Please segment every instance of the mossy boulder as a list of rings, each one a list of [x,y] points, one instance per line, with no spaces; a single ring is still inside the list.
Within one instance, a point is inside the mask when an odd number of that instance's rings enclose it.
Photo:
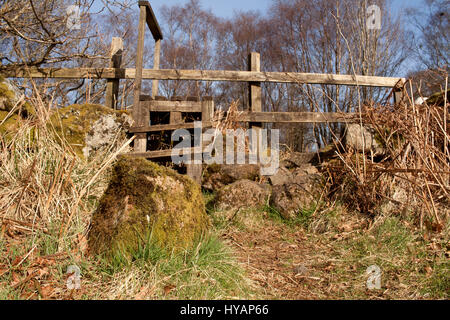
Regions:
[[[160,166],[144,159],[134,159],[123,155],[114,167],[109,186],[100,201],[99,205],[92,218],[92,227],[88,235],[90,252],[94,254],[104,254],[108,257],[119,255],[129,258],[149,242],[167,250],[177,250],[191,246],[197,237],[201,236],[209,228],[210,220],[206,213],[204,201],[200,186],[187,176],[180,175],[172,169]]]
[[[126,136],[126,132],[132,123],[132,119],[126,112],[113,110],[102,105],[88,104],[80,105],[76,104],[60,109],[56,109],[51,117],[50,121],[57,133],[65,138],[78,156],[85,159],[92,155],[96,151],[109,146],[115,141]]]

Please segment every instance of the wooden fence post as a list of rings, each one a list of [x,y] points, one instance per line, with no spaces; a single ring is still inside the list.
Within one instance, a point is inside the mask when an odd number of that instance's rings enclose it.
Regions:
[[[261,86],[261,82],[249,82],[249,112],[262,112],[262,102],[261,98],[262,94]],[[248,63],[249,71],[253,71],[260,72],[260,53],[253,52],[249,54]],[[257,147],[252,150],[258,150],[259,146],[259,142],[260,131],[262,124],[257,122],[253,122],[249,124],[250,128],[256,131],[256,139],[258,140],[251,143],[256,143]]]
[[[400,104],[405,102],[404,92],[405,88],[404,89],[405,83],[405,82],[403,79],[399,81],[394,88],[394,104]]]
[[[160,55],[161,43],[161,39],[157,39],[159,40],[155,40],[154,56],[154,60],[153,69],[155,70],[159,70],[160,66]],[[152,97],[154,98],[158,95],[158,91],[159,81],[157,80],[153,80],[152,83]]]
[[[213,116],[214,110],[214,102],[212,97],[204,97],[201,103],[202,107],[202,131],[208,126],[209,126]],[[189,176],[200,185],[202,184],[202,176],[203,164],[201,163],[197,164],[194,163],[186,165],[187,171],[187,175]],[[198,147],[199,146],[194,146],[194,149]]]
[[[212,97],[204,97],[202,103],[202,122],[204,123],[204,127],[209,124],[212,120],[214,113],[214,101]]]
[[[118,99],[119,91],[120,79],[108,79],[107,82],[105,105],[110,108],[114,109],[118,109]],[[122,38],[117,37],[113,37],[111,45],[111,57],[109,65],[110,68],[121,68],[122,59],[123,47],[123,42]]]
[[[146,6],[140,4],[140,14],[138,32],[138,43],[136,57],[136,71],[134,93],[133,114],[134,126],[138,127],[149,126],[149,112],[142,107],[140,102],[140,98],[142,82],[143,65],[144,45],[145,36],[146,18]],[[134,152],[146,152],[147,140],[147,133],[139,133],[134,135],[136,136],[134,143]]]

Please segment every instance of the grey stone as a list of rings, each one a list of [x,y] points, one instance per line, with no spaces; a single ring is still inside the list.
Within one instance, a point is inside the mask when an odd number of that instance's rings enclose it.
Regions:
[[[375,130],[358,124],[349,124],[346,129],[345,138],[345,144],[348,149],[350,147],[358,152],[368,152],[372,151],[378,154],[383,153],[383,149],[381,145],[374,139],[375,134]]]
[[[264,185],[259,184],[255,181],[245,180],[240,180],[224,187],[217,193],[215,201],[216,205],[219,210],[226,210],[237,209],[242,207],[249,208],[257,208],[265,205],[270,195],[270,188]]]
[[[272,207],[276,209],[280,213],[283,218],[288,219],[292,219],[296,217],[300,209],[305,208],[310,206],[314,199],[314,194],[306,188],[303,184],[295,183],[289,183],[291,184],[278,185],[273,187],[271,202]]]
[[[274,186],[281,185],[294,182],[293,181],[293,174],[287,169],[283,167],[281,167],[275,175],[269,177],[270,183]]]
[[[215,164],[207,167],[203,176],[202,186],[205,189],[213,191],[217,191],[225,186],[233,183],[240,180],[245,179],[254,181],[260,177],[260,167],[257,165],[248,164],[240,165],[221,165]]]

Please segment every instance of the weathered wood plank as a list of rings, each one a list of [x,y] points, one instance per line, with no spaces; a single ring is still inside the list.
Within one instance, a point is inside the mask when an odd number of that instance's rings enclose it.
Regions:
[[[210,99],[205,99],[201,102],[202,122],[205,127],[206,125],[204,124],[210,124],[214,114],[214,100]]]
[[[141,105],[146,108],[151,112],[202,112],[201,102],[185,101],[158,101],[154,100],[152,101],[141,101]]]
[[[126,154],[132,157],[143,158],[147,158],[149,159],[154,158],[158,158],[171,157],[172,155],[173,149],[166,149],[168,150],[163,150],[144,152],[139,153],[135,152]],[[198,148],[186,148],[180,149],[179,154],[183,155],[190,154],[202,153],[203,152],[202,148],[196,147]]]
[[[157,105],[153,105],[148,107],[149,112],[176,112],[193,113],[197,113],[201,112],[201,108],[198,106],[193,107],[187,106],[171,106]]]
[[[394,104],[398,105],[399,104],[406,103],[405,95],[404,92],[404,88],[405,82],[402,80],[400,80],[394,88],[393,92],[394,94]]]
[[[200,185],[202,184],[202,174],[203,168],[202,163],[197,164],[193,163],[194,164],[186,164],[187,174],[190,177],[196,182]]]
[[[154,56],[154,62],[153,69],[155,70],[159,70],[160,66],[160,57],[161,43],[161,39],[159,39],[155,41]],[[159,84],[159,80],[153,80],[152,85],[152,97],[156,97],[158,94]]]
[[[118,79],[108,79],[107,84],[105,101],[105,105],[110,108],[115,109],[118,107],[118,100],[120,80]],[[122,62],[123,42],[122,38],[117,37],[113,37],[111,45],[111,51],[110,55],[111,57],[109,66],[112,68],[120,68]]]
[[[151,32],[155,41],[164,39],[158,22],[150,4],[148,1],[138,1],[139,8],[140,7],[144,7],[146,11],[146,21],[147,25]]]
[[[152,132],[165,131],[181,129],[192,129],[195,127],[193,122],[189,123],[178,123],[161,125],[157,125],[138,127],[134,127],[130,128],[129,132],[132,133],[141,133]],[[206,123],[202,123],[202,127],[205,128],[211,128],[213,123],[209,122],[204,122]]]
[[[398,82],[402,80],[407,81],[403,78],[347,75],[325,74],[299,73],[277,72],[232,71],[222,70],[187,70],[165,69],[158,70],[144,69],[142,72],[142,79],[175,80],[206,81],[256,82],[289,83],[300,83],[361,86],[386,87],[395,87]],[[74,79],[84,78],[99,79],[134,79],[136,75],[136,69],[94,68],[30,68],[30,73],[24,70],[13,70],[5,71],[1,73],[4,77],[19,78],[51,78]]]
[[[142,82],[143,60],[144,51],[145,31],[146,7],[145,5],[140,6],[140,14],[138,30],[138,40],[136,56],[135,82],[134,91],[134,96],[133,111],[132,115],[135,125],[139,127],[144,126],[148,126],[149,122],[149,113],[146,109],[141,107],[140,99]],[[145,133],[136,134],[134,142],[134,150],[137,152],[145,152],[147,145],[147,137]]]
[[[256,112],[262,112],[262,95],[261,82],[249,82],[249,111]],[[249,56],[249,71],[253,71],[260,72],[260,54],[255,52],[251,52]],[[261,128],[262,124],[258,122],[250,122],[250,128],[257,130]],[[258,130],[257,135],[260,134]]]
[[[143,79],[176,80],[209,81],[222,81],[245,82],[265,82],[288,83],[332,84],[338,85],[388,87],[394,87],[401,78],[374,77],[368,76],[339,75],[329,74],[294,73],[280,72],[260,72],[252,71],[200,70],[176,70],[172,69],[166,70],[151,70],[147,69],[143,71]],[[126,75],[132,77],[132,72],[126,72]]]
[[[135,78],[135,70],[130,72],[131,69],[115,68],[38,68],[34,67],[27,70],[20,69],[3,71],[2,70],[1,75],[8,78],[44,78],[67,79],[124,79],[128,78],[126,73],[132,74],[131,80]]]
[[[339,113],[326,113],[304,112],[243,112],[239,117],[240,121],[245,122],[253,122],[276,123],[323,123],[344,122],[348,122],[357,121],[355,114],[349,113],[345,114]]]

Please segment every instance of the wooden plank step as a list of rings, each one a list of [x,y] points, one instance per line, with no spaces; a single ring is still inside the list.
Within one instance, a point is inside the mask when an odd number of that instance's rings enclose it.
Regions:
[[[160,158],[171,157],[173,149],[168,149],[166,150],[161,150],[136,153],[132,152],[133,153],[129,153],[126,155],[136,158],[146,158],[151,159]],[[180,149],[181,153],[179,153],[180,155],[191,154],[198,154],[203,152],[201,147],[197,147],[195,148],[186,148]]]
[[[158,125],[139,127],[134,127],[130,128],[129,132],[132,133],[145,133],[149,132],[168,131],[180,129],[194,129],[194,122],[189,123],[169,124],[162,125]],[[209,122],[205,122],[207,123],[202,123],[202,128],[211,128],[213,123]]]
[[[150,112],[197,112],[202,112],[202,107],[201,102],[185,101],[157,101],[154,100],[150,101],[141,101],[141,104],[144,108],[148,108]]]

